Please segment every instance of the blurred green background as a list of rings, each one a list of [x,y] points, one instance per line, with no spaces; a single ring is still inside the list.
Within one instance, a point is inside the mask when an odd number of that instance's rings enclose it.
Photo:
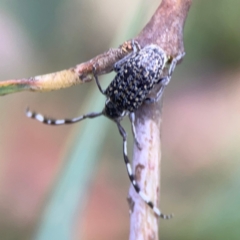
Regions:
[[[170,221],[160,221],[160,239],[240,239],[240,66],[240,4],[239,0],[194,0],[186,22],[184,38],[186,55],[182,64],[178,66],[164,96],[162,135],[163,153],[161,183],[161,209],[165,212],[174,212],[175,218]],[[129,183],[122,156],[122,142],[115,125],[103,117],[73,126],[49,127],[26,118],[24,112],[26,106],[52,117],[73,117],[84,112],[101,110],[105,99],[98,92],[94,83],[90,83],[55,92],[43,93],[34,93],[24,92],[1,97],[0,106],[0,239],[6,240],[15,239],[56,239],[53,234],[51,238],[47,238],[45,224],[52,215],[50,203],[57,204],[57,209],[63,210],[63,216],[57,215],[59,232],[67,226],[63,221],[65,208],[69,210],[69,204],[64,204],[62,198],[65,194],[75,200],[70,213],[70,238],[63,239],[109,240],[128,239],[129,226],[128,206],[126,200]],[[51,0],[47,1],[13,0],[0,0],[0,79],[22,78],[65,69],[87,60],[108,49],[117,46],[127,39],[134,37],[144,26],[159,4],[159,0],[120,0],[95,1],[91,0]],[[67,183],[75,182],[78,180],[71,192],[66,192]],[[83,197],[77,192],[80,188],[86,190]],[[106,87],[111,77],[100,82]],[[88,175],[83,181],[78,176]],[[131,154],[132,141],[128,146]],[[128,131],[130,125],[125,121]]]

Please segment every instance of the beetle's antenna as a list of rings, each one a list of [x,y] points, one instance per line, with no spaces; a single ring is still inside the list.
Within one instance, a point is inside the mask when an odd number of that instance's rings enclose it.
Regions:
[[[26,116],[30,118],[35,119],[38,121],[48,125],[61,125],[72,124],[83,120],[87,118],[93,118],[98,117],[104,114],[102,113],[104,112],[93,112],[83,115],[80,116],[75,118],[69,119],[58,119],[48,118],[39,113],[37,113],[33,111],[29,110],[29,108],[27,108],[26,111]]]

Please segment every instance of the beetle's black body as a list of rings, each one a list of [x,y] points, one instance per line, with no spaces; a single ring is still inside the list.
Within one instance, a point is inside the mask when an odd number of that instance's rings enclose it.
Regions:
[[[28,109],[27,110],[26,115],[48,125],[59,125],[76,123],[86,118],[93,118],[104,115],[115,122],[123,139],[123,155],[129,177],[132,184],[136,191],[140,196],[153,210],[156,215],[165,219],[169,219],[173,215],[164,215],[153,203],[144,192],[142,192],[135,179],[127,153],[127,134],[122,126],[120,122],[124,116],[129,115],[132,127],[133,136],[137,146],[141,149],[140,144],[138,143],[134,124],[135,118],[134,112],[143,104],[146,102],[151,103],[158,101],[161,97],[165,87],[169,82],[177,62],[184,56],[184,53],[177,56],[176,58],[172,58],[168,68],[168,75],[162,76],[168,61],[166,54],[163,49],[155,45],[148,45],[141,49],[137,42],[133,41],[132,46],[134,51],[116,63],[114,67],[116,74],[116,76],[104,92],[101,87],[96,74],[95,75],[96,83],[101,93],[107,97],[104,109],[100,112],[90,113],[71,119],[55,119],[47,118],[38,113],[32,112]],[[160,88],[155,98],[147,97],[156,84],[160,84]]]
[[[126,111],[131,113],[138,109],[143,103],[146,98],[149,94],[153,87],[161,81],[162,77],[161,75],[166,62],[166,57],[165,53],[162,49],[155,45],[150,45],[138,51],[135,52],[128,57],[128,56],[120,62],[115,64],[114,71],[117,73],[115,77],[108,87],[104,92],[108,99],[106,100],[105,113],[109,118],[119,118]]]

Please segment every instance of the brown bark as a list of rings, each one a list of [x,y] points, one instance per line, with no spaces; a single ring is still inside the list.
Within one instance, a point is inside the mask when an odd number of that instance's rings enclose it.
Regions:
[[[137,182],[146,195],[148,195],[155,205],[159,206],[160,190],[160,184],[161,146],[160,142],[161,126],[161,113],[162,103],[161,101],[155,104],[145,104],[140,107],[136,113],[136,128],[137,136],[142,147],[141,151],[134,145],[133,162],[133,170],[135,173]],[[186,17],[191,4],[191,0],[163,0],[162,2],[151,19],[141,32],[135,39],[142,47],[149,44],[156,44],[165,50],[168,55],[174,57],[184,52],[183,35],[183,28]],[[129,192],[129,199],[128,197],[131,212],[130,221],[130,240],[138,240],[142,239],[155,240],[159,239],[158,228],[158,220],[151,208],[148,207],[136,193],[131,185]]]

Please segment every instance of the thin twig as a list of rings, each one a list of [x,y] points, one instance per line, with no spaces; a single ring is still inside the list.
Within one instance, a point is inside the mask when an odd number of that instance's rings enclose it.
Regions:
[[[101,54],[86,62],[79,64],[72,68],[53,73],[46,74],[28,78],[0,81],[0,96],[21,91],[35,91],[39,92],[57,90],[73,86],[77,84],[85,83],[90,81],[94,79],[93,72],[93,66],[95,69],[95,74],[99,75],[107,73],[111,71],[115,62],[116,62],[125,56],[132,51],[131,41],[125,41],[119,48],[115,49],[109,49],[108,51]]]

